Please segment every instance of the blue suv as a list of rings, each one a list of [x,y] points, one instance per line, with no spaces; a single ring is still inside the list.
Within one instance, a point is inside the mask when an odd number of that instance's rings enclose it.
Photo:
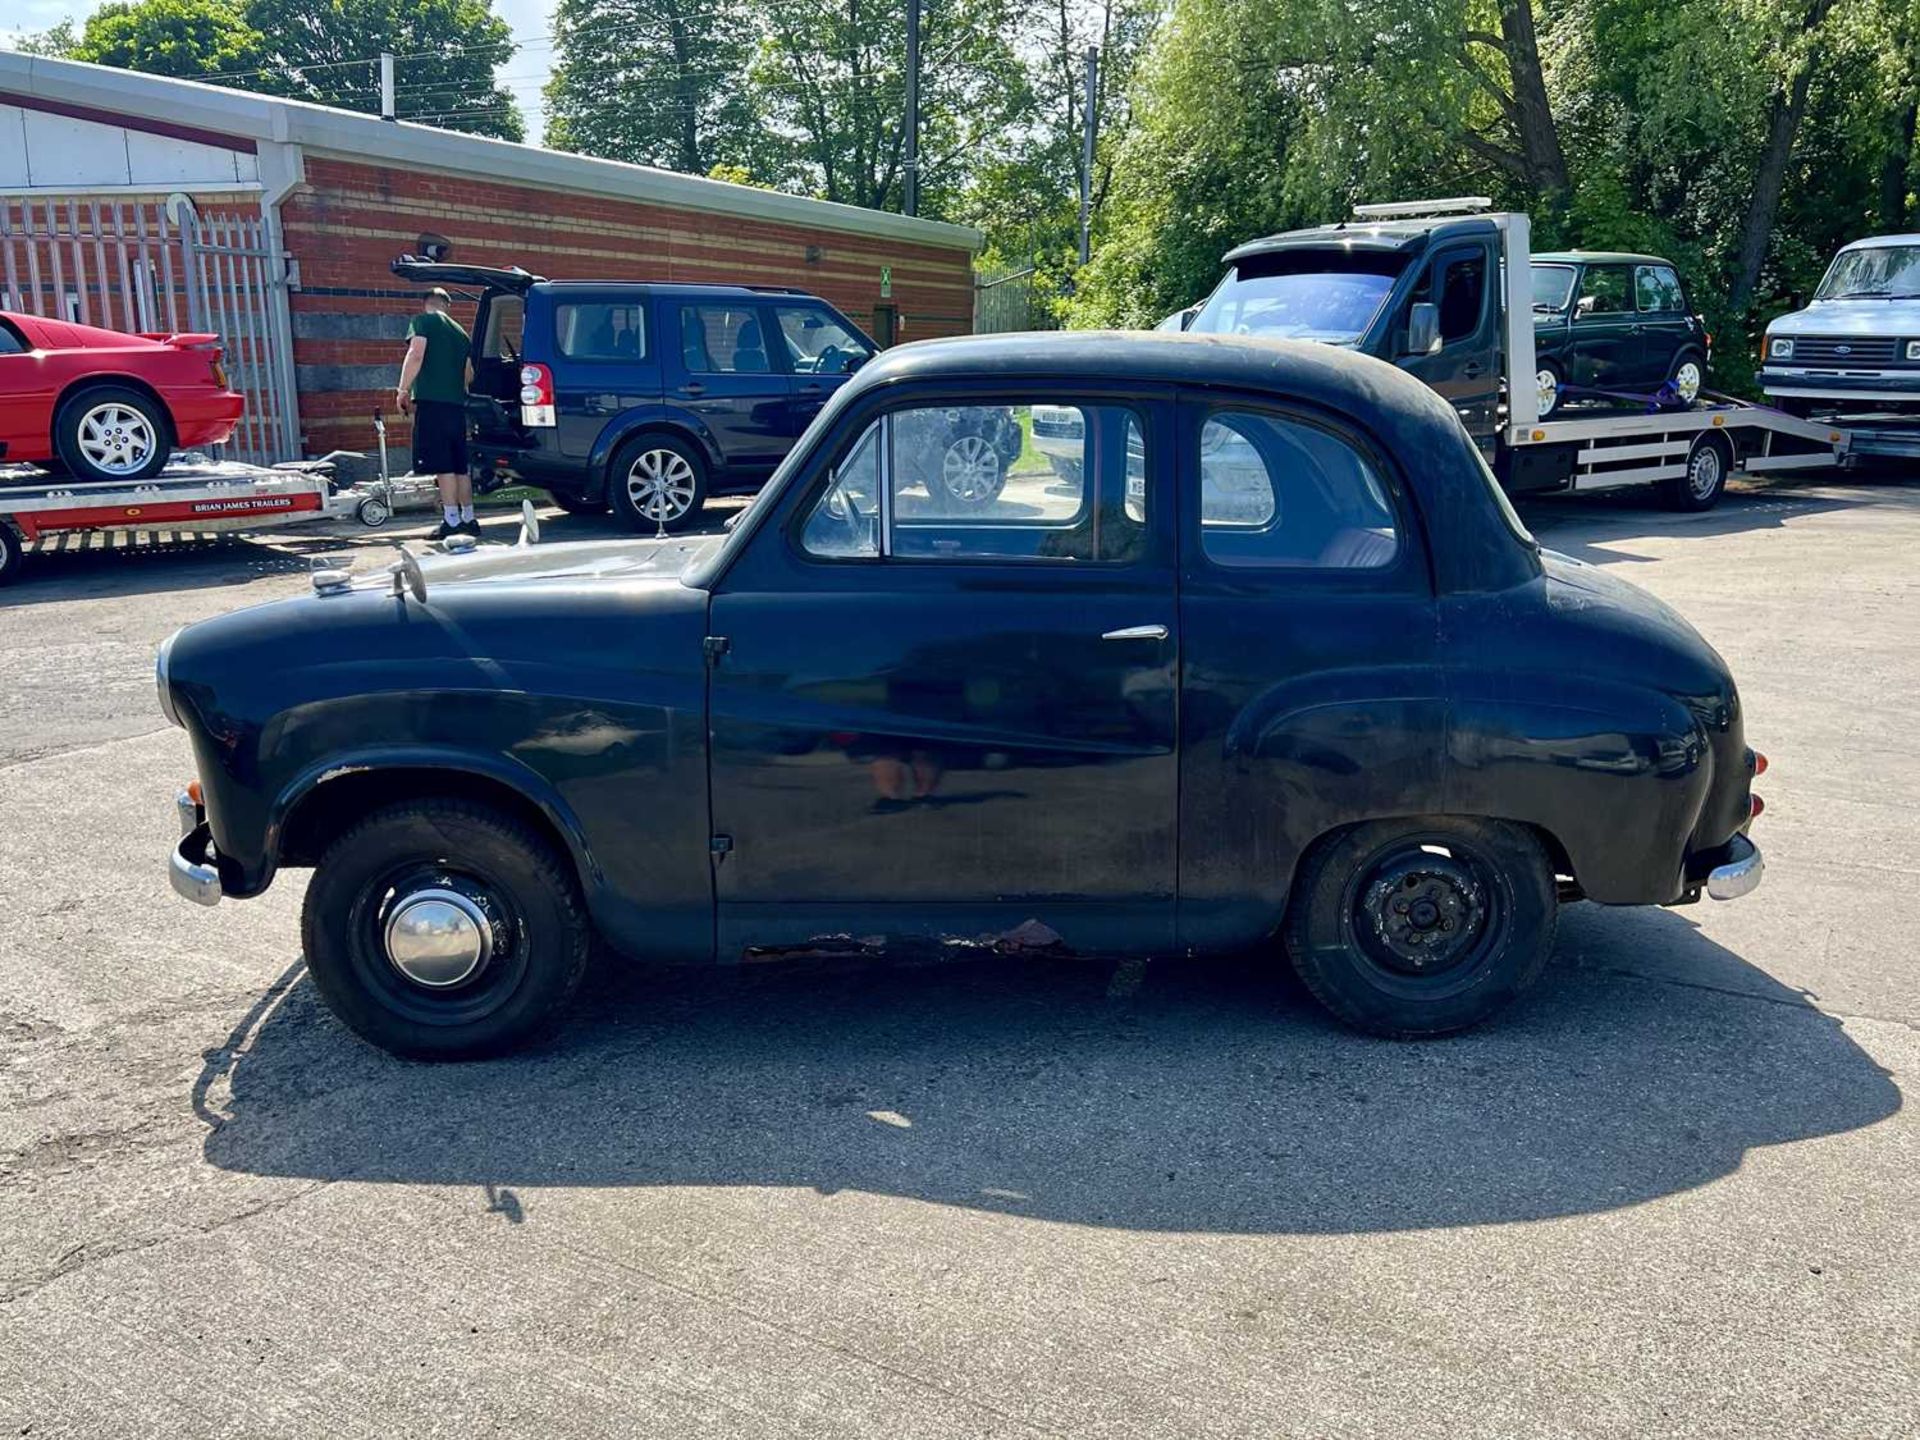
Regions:
[[[578,513],[609,509],[638,531],[680,531],[696,523],[708,495],[753,492],[764,482],[831,395],[878,347],[861,329],[824,300],[800,291],[738,286],[602,281],[550,281],[522,270],[442,263],[404,255],[390,267],[403,280],[478,292],[469,411],[470,457],[476,479],[510,480],[545,488],[561,508]]]

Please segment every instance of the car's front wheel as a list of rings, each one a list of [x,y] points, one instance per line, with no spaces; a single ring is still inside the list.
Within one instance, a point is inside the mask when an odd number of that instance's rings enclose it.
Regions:
[[[1288,954],[1309,991],[1338,1018],[1361,1030],[1398,1039],[1437,1036],[1473,1026],[1500,1010],[1536,981],[1551,951],[1557,904],[1554,871],[1539,840],[1526,828],[1498,820],[1434,817],[1362,823],[1317,842],[1300,864],[1285,927]]]
[[[95,482],[132,481],[150,478],[164,468],[171,450],[171,431],[165,411],[150,396],[122,386],[94,385],[75,393],[61,407],[54,421],[54,441],[60,460],[76,480]]]
[[[688,443],[664,434],[648,434],[629,442],[616,454],[610,473],[608,488],[612,510],[635,531],[678,533],[697,522],[706,499],[707,480],[704,460]]]
[[[559,1023],[586,971],[591,930],[571,866],[553,845],[522,822],[488,807],[454,799],[397,803],[374,813],[338,837],[324,852],[307,891],[301,924],[307,965],[320,992],[336,1015],[363,1038],[395,1054],[424,1059],[478,1058],[511,1050]]]
[[[1549,362],[1542,362],[1537,367],[1536,379],[1537,395],[1537,419],[1547,419],[1560,404],[1562,377],[1557,367]]]

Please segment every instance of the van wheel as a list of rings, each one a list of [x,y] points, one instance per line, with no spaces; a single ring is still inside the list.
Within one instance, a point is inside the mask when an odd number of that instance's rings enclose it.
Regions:
[[[484,805],[451,799],[399,803],[376,812],[338,837],[324,852],[307,891],[301,923],[306,962],[319,991],[335,1014],[357,1034],[392,1053],[419,1059],[475,1058],[507,1052],[553,1027],[562,1018],[585,972],[591,931],[571,867],[552,845],[525,825]]]
[[[1557,913],[1553,870],[1539,840],[1526,828],[1500,821],[1438,817],[1363,823],[1318,842],[1301,862],[1283,933],[1292,962],[1313,996],[1348,1026],[1391,1038],[1416,1038],[1446,1034],[1478,1024],[1508,1004],[1538,980],[1551,951]]]
[[[608,490],[612,510],[633,530],[646,533],[663,529],[670,533],[682,532],[697,522],[706,499],[707,482],[705,462],[689,444],[661,433],[638,437],[621,448],[610,467]]]
[[[160,472],[171,454],[171,431],[165,410],[143,393],[120,386],[95,385],[80,391],[64,402],[54,421],[54,439],[59,458],[75,479],[92,482],[143,480]]]
[[[1713,508],[1723,495],[1732,464],[1731,448],[1723,437],[1708,433],[1698,437],[1689,452],[1684,474],[1664,482],[1666,502],[1670,508],[1685,512],[1699,512]]]

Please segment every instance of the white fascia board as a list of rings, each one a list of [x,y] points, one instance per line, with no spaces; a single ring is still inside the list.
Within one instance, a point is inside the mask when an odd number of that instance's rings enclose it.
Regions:
[[[263,141],[299,145],[311,151],[363,163],[390,162],[398,167],[650,203],[971,252],[981,249],[983,234],[965,227],[434,128],[215,86],[90,64],[0,51],[0,97],[12,94]]]

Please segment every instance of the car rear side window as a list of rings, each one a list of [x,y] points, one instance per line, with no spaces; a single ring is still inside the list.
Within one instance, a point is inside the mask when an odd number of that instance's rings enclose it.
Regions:
[[[1202,551],[1212,563],[1230,568],[1375,569],[1392,564],[1401,544],[1391,502],[1373,463],[1349,440],[1317,425],[1260,412],[1224,410],[1213,413],[1201,428],[1199,464]]]
[[[0,321],[0,355],[25,353],[29,348],[25,343],[21,335],[8,322]]]
[[[1105,404],[1046,403],[918,407],[898,410],[875,421],[847,453],[801,527],[801,545],[807,552],[825,558],[887,558],[902,561],[1124,562],[1138,557],[1145,543],[1147,503],[1143,426],[1131,409]]]
[[[560,354],[574,360],[609,362],[633,361],[645,358],[648,352],[644,301],[597,300],[560,304],[555,307],[556,344]]]
[[[685,369],[692,373],[770,373],[773,369],[760,312],[754,305],[684,305],[680,311],[682,357]]]
[[[1635,269],[1635,285],[1639,311],[1646,313],[1680,313],[1685,311],[1684,296],[1677,273],[1669,266],[1640,266]]]

